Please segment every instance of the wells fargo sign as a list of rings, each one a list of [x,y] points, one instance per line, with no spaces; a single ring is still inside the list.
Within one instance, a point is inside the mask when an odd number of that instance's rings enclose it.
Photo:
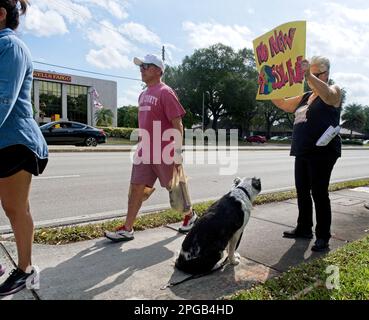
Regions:
[[[71,76],[60,74],[37,71],[34,71],[33,74],[34,78],[44,79],[48,80],[59,81],[67,82],[71,82]]]

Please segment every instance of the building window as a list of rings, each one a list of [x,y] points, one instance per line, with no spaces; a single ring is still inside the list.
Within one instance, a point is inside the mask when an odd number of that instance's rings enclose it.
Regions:
[[[44,117],[51,118],[57,114],[62,115],[62,105],[61,84],[59,83],[50,82],[44,81],[40,81],[39,97],[40,105],[39,104],[40,112],[40,116],[42,120]]]
[[[71,121],[75,121],[87,124],[87,87],[83,86],[71,85],[67,85],[67,118]]]

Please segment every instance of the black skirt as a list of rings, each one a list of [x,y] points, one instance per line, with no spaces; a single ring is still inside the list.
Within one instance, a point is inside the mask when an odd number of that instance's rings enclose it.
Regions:
[[[42,173],[46,167],[48,159],[41,159],[32,151],[28,147],[19,144],[6,147],[0,150],[0,178],[4,178],[9,177],[13,175],[22,170],[24,170],[36,176]]]

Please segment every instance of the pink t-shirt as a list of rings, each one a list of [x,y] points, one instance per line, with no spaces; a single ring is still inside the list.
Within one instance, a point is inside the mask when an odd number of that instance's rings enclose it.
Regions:
[[[170,87],[163,83],[158,84],[148,88],[139,95],[139,111],[138,118],[140,130],[144,129],[146,133],[140,133],[142,138],[141,145],[141,151],[147,150],[148,146],[148,139],[150,142],[150,159],[156,163],[161,159],[162,150],[172,141],[163,141],[162,137],[164,132],[169,129],[173,129],[172,120],[179,117],[183,117],[186,113],[179,101],[174,91]],[[144,138],[142,134],[148,134],[151,139]],[[138,153],[142,157],[142,152]]]

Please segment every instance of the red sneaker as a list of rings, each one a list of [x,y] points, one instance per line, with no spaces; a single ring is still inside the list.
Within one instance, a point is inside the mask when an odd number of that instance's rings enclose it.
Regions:
[[[179,227],[178,231],[182,233],[186,233],[190,231],[193,226],[198,219],[198,217],[195,211],[194,212],[193,210],[192,215],[185,215],[184,219],[181,226]]]

